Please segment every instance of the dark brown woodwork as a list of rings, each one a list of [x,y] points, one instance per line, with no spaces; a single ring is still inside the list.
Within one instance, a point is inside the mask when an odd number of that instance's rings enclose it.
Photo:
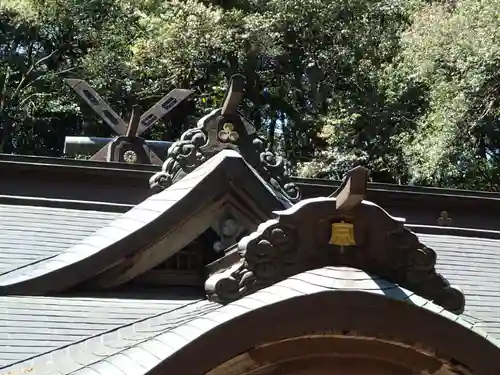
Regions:
[[[128,127],[125,122],[100,96],[86,81],[78,79],[65,79],[66,83],[75,90],[110,127],[118,136],[114,138],[89,159],[97,161],[118,162],[133,164],[152,164],[161,165],[163,161],[156,154],[146,143],[140,135],[180,104],[184,100],[188,98],[193,92],[192,90],[174,89],[141,116],[139,113],[139,105],[134,105]]]
[[[269,183],[271,187],[291,201],[299,201],[301,197],[300,191],[290,179],[285,161],[269,149],[266,141],[257,135],[254,125],[236,110],[244,95],[245,79],[242,75],[236,75],[231,78],[229,87],[222,107],[214,110],[199,120],[196,128],[190,129],[183,133],[180,139],[173,144],[169,150],[167,159],[162,167],[162,171],[154,175],[150,180],[150,187],[156,192],[165,189],[192,171],[222,149],[231,149],[239,151],[247,163],[257,170],[260,176]]]
[[[367,199],[378,204],[394,216],[407,218],[407,224],[429,225],[433,226],[437,225],[437,220],[441,211],[444,207],[453,221],[453,227],[495,230],[500,230],[500,221],[496,220],[500,207],[500,194],[491,192],[436,188],[378,183],[368,183]],[[338,181],[315,179],[308,179],[296,177],[292,179],[300,189],[304,198],[309,198],[323,196],[328,196],[335,192],[339,185]]]
[[[175,256],[210,227],[210,225],[218,215],[225,202],[224,198],[217,198],[206,201],[204,205],[200,205],[195,212],[188,216],[182,217],[179,216],[175,226],[163,232],[160,238],[144,247],[138,249],[136,253],[132,254],[126,258],[118,259],[115,265],[88,281],[89,286],[100,289],[113,288],[126,283],[156,267],[168,259]]]
[[[474,331],[443,316],[411,304],[366,292],[352,291],[328,291],[290,298],[278,303],[266,305],[227,321],[221,316],[221,321],[225,321],[193,340],[167,358],[147,375],[175,374],[180,375],[197,375],[207,373],[249,351],[258,364],[272,356],[273,351],[265,351],[266,345],[305,337],[329,337],[364,340],[370,338],[377,343],[368,342],[357,345],[343,341],[331,342],[340,352],[340,357],[346,358],[349,349],[359,357],[385,357],[385,362],[401,363],[407,366],[425,366],[434,371],[439,362],[444,369],[451,368],[453,375],[497,375],[500,368],[500,357],[498,347]],[[212,327],[214,320],[206,320],[206,325]],[[195,327],[199,331],[204,322],[200,321]],[[259,300],[267,298],[264,292],[259,296]],[[401,355],[407,359],[406,365],[402,360]],[[233,308],[238,309],[238,304]]]
[[[367,187],[369,170],[361,166],[358,166],[349,171],[339,187],[331,196],[336,197],[336,209],[346,211],[352,209],[363,201],[367,195]]]
[[[4,196],[31,197],[39,197],[45,199],[60,199],[86,202],[95,201],[127,205],[137,204],[152,194],[149,187],[148,181],[153,174],[159,171],[160,167],[149,165],[133,165],[121,163],[106,163],[81,160],[13,155],[0,155],[0,191]],[[485,192],[393,185],[376,183],[368,183],[367,199],[378,204],[395,217],[406,217],[406,223],[412,225],[424,225],[435,226],[441,211],[445,209],[453,220],[452,228],[474,228],[480,230],[500,230],[500,222],[497,218],[500,207],[500,194]],[[303,198],[308,198],[331,195],[340,185],[340,181],[296,178],[290,179],[300,188]],[[459,231],[450,229],[450,234]]]
[[[8,155],[0,155],[0,190],[1,194],[12,197],[40,198],[48,200],[69,200],[80,201],[83,205],[87,202],[99,202],[123,205],[125,212],[151,195],[147,182],[156,169],[155,166],[135,165],[54,158],[33,157]]]
[[[366,170],[357,167],[347,175],[342,190],[338,192],[340,203],[334,198],[315,198],[302,201],[291,208],[280,212],[276,212],[277,218],[260,225],[257,231],[243,238],[238,245],[241,261],[223,272],[215,274],[207,280],[206,288],[209,298],[225,303],[242,297],[293,275],[312,269],[328,266],[347,266],[363,270],[400,285],[442,306],[451,312],[462,313],[465,303],[464,296],[458,289],[451,287],[447,281],[435,271],[436,252],[419,242],[418,237],[404,226],[404,222],[391,217],[385,210],[371,202],[363,201],[366,191]]]
[[[203,275],[199,270],[195,271],[182,271],[172,270],[154,269],[148,271],[145,273],[138,276],[130,282],[130,286],[162,288],[174,286],[202,286],[204,281]]]
[[[140,117],[140,109],[138,105],[134,105],[129,123],[127,127],[126,134],[116,137],[107,145],[102,149],[106,150],[106,162],[118,162],[132,164],[161,164],[162,160],[152,151],[146,143],[145,140],[137,136]]]
[[[415,375],[416,373],[404,366],[396,365],[392,363],[363,358],[341,358],[320,356],[322,357],[310,357],[287,361],[278,363],[273,366],[268,366],[246,373],[246,375]],[[449,373],[443,373],[440,375],[456,375]],[[237,375],[237,373],[229,373],[228,371],[227,375]]]
[[[183,248],[212,224],[217,215],[226,213],[226,206],[233,201],[243,202],[249,195],[257,212],[242,212],[242,216],[251,222],[256,218],[255,226],[271,216],[273,210],[286,207],[255,174],[237,152],[225,151],[217,160],[213,159],[202,167],[192,179],[187,179],[162,194],[157,194],[132,209],[122,218],[103,228],[86,239],[84,246],[90,247],[91,251],[83,255],[77,254],[72,257],[67,257],[75,248],[71,247],[63,253],[36,264],[37,273],[28,274],[28,267],[21,270],[23,277],[6,280],[0,287],[0,294],[23,294],[36,295],[66,291],[90,285],[93,291],[126,283],[160,264]],[[240,192],[246,192],[244,197],[235,196]],[[240,207],[252,207],[243,203]],[[62,258],[63,262],[58,262],[58,258]]]
[[[206,265],[214,261],[223,254],[217,254],[214,250],[213,244],[219,236],[211,229],[208,229],[196,239],[184,248],[154,268],[149,270],[130,281],[130,285],[138,286],[151,287],[182,286],[191,286],[202,287],[205,280],[204,273],[204,269]]]
[[[270,375],[287,374],[306,374],[314,375],[321,373],[332,375],[410,375],[425,373],[432,375],[441,370],[441,375],[455,375],[445,369],[454,367],[437,357],[432,353],[414,348],[396,341],[382,341],[372,337],[365,337],[336,334],[321,334],[298,337],[271,343],[260,345],[224,363],[209,371],[206,375],[255,375],[266,374]]]

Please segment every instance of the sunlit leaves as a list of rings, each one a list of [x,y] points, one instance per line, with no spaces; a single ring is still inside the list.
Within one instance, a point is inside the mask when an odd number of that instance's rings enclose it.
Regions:
[[[498,172],[500,161],[496,155],[500,142],[499,134],[492,130],[499,127],[500,104],[498,100],[500,92],[500,45],[497,40],[500,33],[499,0],[487,1],[464,0],[457,3],[456,8],[451,9],[439,4],[424,7],[414,18],[413,26],[403,35],[402,42],[403,48],[398,69],[406,75],[408,81],[419,82],[428,87],[429,110],[419,121],[415,131],[407,134],[405,141],[409,146],[405,148],[406,159],[411,167],[411,172],[416,180],[426,183],[453,184],[463,187],[468,186],[469,172],[482,164],[483,173],[475,177],[474,187],[480,179],[484,185],[491,173],[484,173],[484,168],[488,166]]]

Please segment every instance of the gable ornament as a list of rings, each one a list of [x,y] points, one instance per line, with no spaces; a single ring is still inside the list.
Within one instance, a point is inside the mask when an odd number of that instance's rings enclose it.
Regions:
[[[290,180],[285,160],[270,150],[266,141],[257,135],[254,125],[246,118],[238,112],[237,108],[244,96],[245,78],[240,75],[236,75],[231,78],[230,86],[228,90],[222,107],[214,110],[199,120],[196,128],[187,130],[169,149],[167,159],[162,167],[162,171],[154,175],[150,180],[150,187],[156,192],[163,190],[182,178],[218,152],[224,149],[232,149],[239,152],[243,157],[261,176],[267,182],[278,192],[294,203],[301,199],[300,189]]]
[[[205,285],[207,294],[210,299],[224,303],[237,299],[292,276],[310,270],[329,266],[350,267],[359,269],[399,285],[455,313],[462,313],[465,303],[464,295],[435,270],[437,256],[435,251],[421,243],[416,235],[406,228],[403,220],[392,217],[378,205],[365,200],[368,173],[366,169],[359,167],[350,171],[333,197],[305,199],[285,211],[275,212],[277,218],[261,224],[255,231],[238,242],[239,260],[230,269],[221,270],[209,277]]]
[[[332,223],[331,228],[331,234],[329,242],[330,244],[340,246],[352,246],[357,244],[354,237],[354,224],[348,223],[342,221],[339,223]]]

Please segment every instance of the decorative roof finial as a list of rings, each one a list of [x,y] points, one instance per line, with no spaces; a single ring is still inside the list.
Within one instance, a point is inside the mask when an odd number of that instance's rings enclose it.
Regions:
[[[240,113],[237,109],[244,96],[245,78],[241,75],[233,75],[231,79],[222,107],[213,110],[199,120],[196,128],[187,130],[179,140],[170,147],[167,159],[163,165],[162,172],[158,173],[151,178],[150,183],[151,188],[157,191],[162,190],[174,183],[193,170],[216,153],[223,149],[233,149],[239,151],[248,163],[253,166],[262,177],[275,189],[292,201],[300,200],[300,192],[297,186],[290,181],[284,160],[269,149],[266,141],[256,134],[256,130],[252,123]]]
[[[161,165],[163,162],[140,136],[143,133],[194,92],[192,90],[178,89],[174,89],[143,114],[140,116],[140,109],[138,105],[134,105],[131,117],[128,125],[100,96],[86,81],[78,79],[65,79],[66,83],[75,90],[75,92],[85,100],[92,108],[118,135],[109,142],[90,158],[90,160],[114,162],[122,162],[134,164],[156,164]]]
[[[347,173],[338,189],[330,196],[336,197],[336,209],[345,211],[353,208],[366,198],[368,178],[370,172],[366,167],[358,166],[347,172]]]
[[[241,239],[238,244],[240,259],[229,268],[210,276],[206,282],[205,288],[209,298],[223,303],[229,302],[302,272],[323,267],[350,267],[362,270],[408,289],[455,313],[462,313],[466,301],[461,291],[451,286],[435,269],[437,255],[433,250],[420,242],[417,236],[405,227],[403,220],[394,218],[376,204],[363,200],[366,194],[366,180],[368,169],[357,167],[349,172],[335,197],[305,199],[284,211],[276,212],[277,218],[261,224],[256,231]]]

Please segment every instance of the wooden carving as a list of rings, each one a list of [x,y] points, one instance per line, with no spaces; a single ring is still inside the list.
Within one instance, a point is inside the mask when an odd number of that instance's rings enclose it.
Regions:
[[[451,226],[453,225],[453,221],[449,215],[450,214],[446,211],[441,211],[440,214],[439,218],[437,220],[437,225],[442,226]]]
[[[167,159],[163,165],[162,170],[150,179],[150,187],[156,191],[161,191],[177,181],[193,170],[216,153],[223,149],[233,149],[239,151],[248,163],[254,167],[260,175],[278,191],[292,201],[300,201],[300,192],[297,186],[290,181],[284,160],[268,149],[265,141],[257,135],[253,124],[238,112],[237,108],[244,95],[245,78],[240,75],[236,75],[231,78],[231,82],[222,107],[214,110],[199,120],[196,128],[187,130],[179,140],[170,147]]]
[[[276,212],[278,218],[261,224],[255,232],[241,240],[238,245],[241,260],[232,268],[213,275],[206,281],[206,290],[210,298],[222,302],[228,302],[289,277],[307,270],[328,266],[347,266],[363,270],[395,283],[435,302],[450,311],[457,313],[462,312],[465,302],[463,294],[448,283],[435,269],[436,253],[419,241],[416,235],[404,227],[404,222],[392,217],[384,210],[374,203],[362,200],[366,193],[366,184],[367,174],[365,169],[357,169],[350,172],[337,196],[328,198],[315,198],[304,200],[284,211]],[[348,193],[342,193],[347,188],[352,189],[358,197],[353,197]]]

